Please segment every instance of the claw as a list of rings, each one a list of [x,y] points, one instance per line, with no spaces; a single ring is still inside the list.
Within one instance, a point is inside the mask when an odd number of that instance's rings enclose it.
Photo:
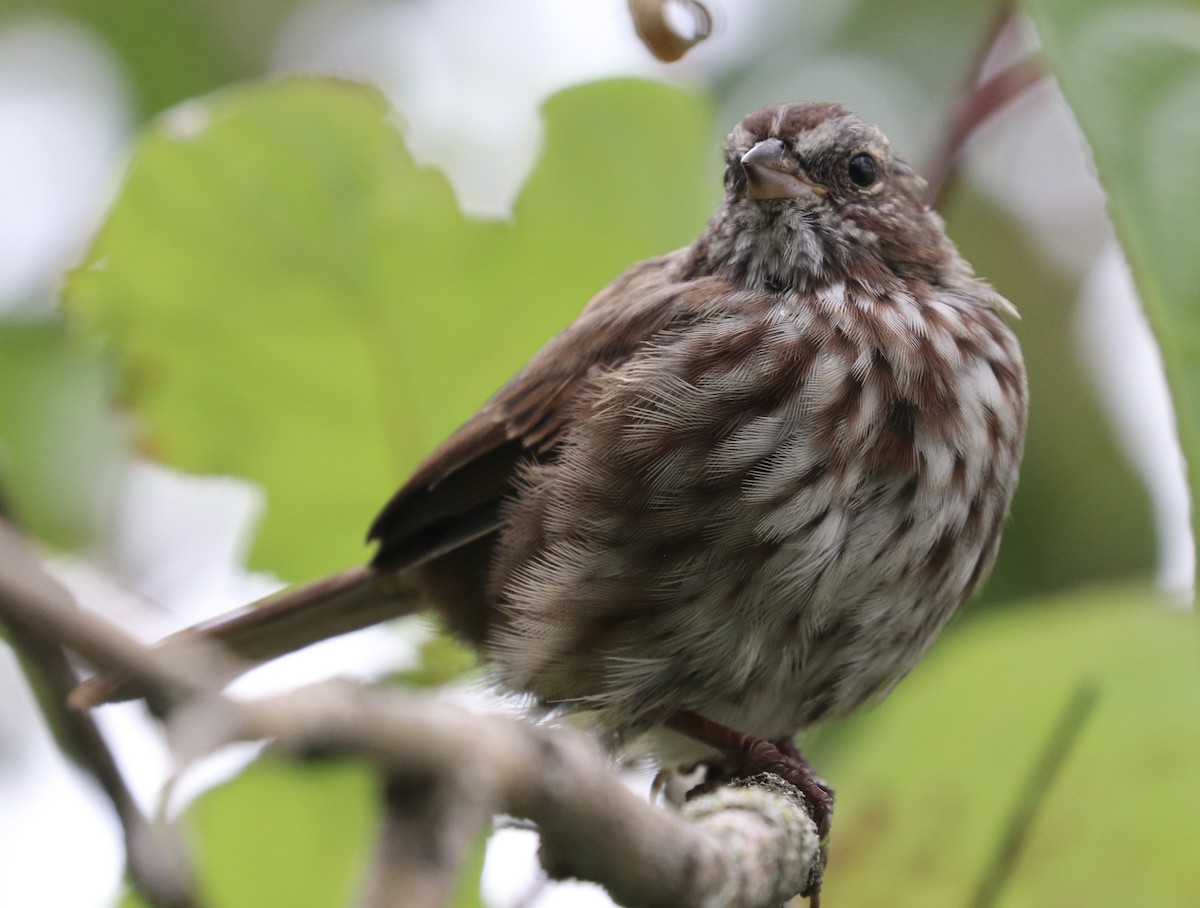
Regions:
[[[773,742],[746,735],[690,712],[679,712],[667,723],[670,727],[724,753],[730,762],[726,765],[714,764],[703,787],[710,788],[724,781],[752,776],[764,772],[775,774],[799,790],[805,801],[821,842],[819,858],[801,895],[809,899],[811,908],[819,908],[821,887],[828,856],[828,845],[835,799],[834,789],[816,774],[793,740],[788,738]]]

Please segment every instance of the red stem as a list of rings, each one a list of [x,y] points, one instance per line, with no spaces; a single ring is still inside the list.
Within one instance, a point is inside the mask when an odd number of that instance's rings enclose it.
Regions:
[[[941,141],[926,172],[928,186],[927,199],[933,205],[940,203],[955,175],[964,146],[979,127],[1044,77],[1045,71],[1037,54],[1031,54],[1016,61],[986,80],[980,82],[980,73],[992,50],[1015,17],[1017,11],[1011,2],[1001,2],[971,65],[963,97],[949,120]]]

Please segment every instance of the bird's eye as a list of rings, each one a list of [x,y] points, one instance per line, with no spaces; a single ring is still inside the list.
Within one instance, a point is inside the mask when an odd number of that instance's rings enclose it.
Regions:
[[[878,180],[878,169],[875,159],[868,153],[863,152],[852,156],[848,163],[848,174],[852,182],[863,189],[872,185]]]

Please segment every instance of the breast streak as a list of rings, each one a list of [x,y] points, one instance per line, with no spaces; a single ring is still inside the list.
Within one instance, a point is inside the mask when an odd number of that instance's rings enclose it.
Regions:
[[[989,364],[1004,357],[1005,327],[990,311],[981,314],[964,305],[901,299],[884,304],[835,286],[813,305],[782,302],[749,308],[681,335],[622,371],[597,404],[587,432],[570,440],[558,462],[533,469],[513,521],[539,527],[539,542],[502,561],[506,602],[515,620],[499,649],[507,680],[548,700],[596,709],[602,723],[617,732],[661,719],[669,710],[692,709],[751,734],[777,736],[842,713],[883,692],[906,673],[990,566],[1014,482],[1021,414],[1006,417],[1000,374]]]

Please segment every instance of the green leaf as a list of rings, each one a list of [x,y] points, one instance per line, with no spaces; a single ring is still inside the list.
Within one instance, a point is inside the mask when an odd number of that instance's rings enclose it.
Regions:
[[[169,3],[147,3],[137,0],[5,0],[0,5],[0,18],[14,19],[24,14],[39,19],[82,25],[94,32],[116,56],[142,114],[154,114],[186,98],[209,91],[226,82],[251,77],[267,67],[269,49],[274,45],[273,32],[301,4],[299,0],[264,0],[250,4],[229,0],[175,0]]]
[[[145,901],[137,891],[131,888],[127,888],[121,895],[120,900],[117,904],[118,908],[154,908]]]
[[[1028,230],[964,185],[957,188],[944,212],[950,232],[969,261],[1020,308],[1022,318],[1013,325],[1021,343],[1029,375],[1031,405],[1028,431],[1019,484],[995,571],[983,593],[989,603],[1073,589],[1107,579],[1145,578],[1153,573],[1155,561],[1153,513],[1143,485],[1116,444],[1111,429],[1086,378],[1078,368],[1078,357],[1063,354],[1072,349],[1078,329],[1076,307],[1063,304],[1078,292],[1071,282],[1046,263]]]
[[[967,906],[1002,844],[1011,816],[1063,715],[1081,688],[1095,688],[1099,698],[1067,749],[1056,779],[1034,779],[1037,810],[998,905],[1122,907],[1132,902],[1163,908],[1192,905],[1200,888],[1200,867],[1192,854],[1200,824],[1200,641],[1194,615],[1157,607],[1146,594],[1112,592],[991,610],[952,631],[880,709],[847,721],[815,761],[839,791],[827,888],[829,903],[863,906],[905,904]]]
[[[361,889],[379,820],[377,780],[368,767],[352,762],[323,763],[300,767],[274,758],[259,759],[232,781],[206,794],[188,811],[189,822],[195,833],[201,886],[213,904],[228,908],[271,905],[320,908],[352,904],[354,894]]]
[[[267,489],[268,509],[252,562],[293,580],[363,560],[361,538],[373,515],[417,461],[468,415],[613,275],[635,260],[682,245],[697,233],[720,186],[707,144],[707,112],[696,99],[652,83],[610,82],[568,91],[547,104],[547,150],[519,203],[513,225],[469,220],[460,215],[447,182],[437,173],[413,165],[378,94],[346,82],[293,80],[230,90],[175,111],[152,128],[141,142],[116,205],[66,295],[110,342],[122,368],[125,397],[140,418],[146,448],[171,465],[199,473],[230,473],[256,480]]]
[[[1034,0],[1029,4],[1048,59],[1087,136],[1110,201],[1112,214],[1163,352],[1174,393],[1180,432],[1190,463],[1193,498],[1200,489],[1200,258],[1194,249],[1200,232],[1200,175],[1195,162],[1200,159],[1200,10],[1195,3],[1179,0],[1149,4],[1136,0]],[[1200,510],[1193,509],[1194,525],[1200,526]]]
[[[448,634],[440,633],[429,638],[420,646],[420,663],[412,669],[397,673],[393,680],[399,683],[415,687],[440,687],[459,679],[479,667],[479,658],[477,654]]]
[[[122,449],[120,435],[108,416],[105,377],[97,359],[71,342],[57,320],[33,323],[0,323],[0,485],[6,505],[25,529],[64,548],[74,548],[84,543],[92,531],[103,493],[107,490],[120,463]]]
[[[493,831],[490,825],[478,831],[459,870],[459,874],[455,889],[448,903],[451,908],[485,908],[480,892],[483,869],[489,840]]]

